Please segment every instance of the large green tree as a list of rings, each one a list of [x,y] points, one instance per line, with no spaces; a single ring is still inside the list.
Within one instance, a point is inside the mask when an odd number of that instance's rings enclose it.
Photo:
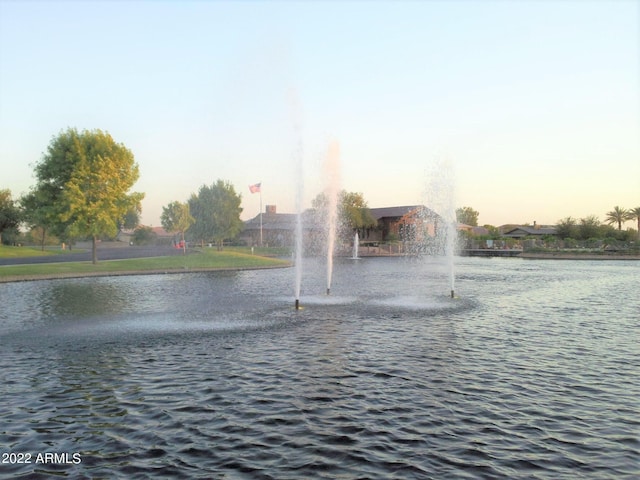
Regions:
[[[352,192],[347,192],[343,190],[339,195],[339,201],[338,205],[339,211],[339,217],[343,226],[349,229],[349,233],[359,230],[363,230],[377,226],[377,221],[373,216],[362,193]]]
[[[195,220],[190,230],[190,236],[202,243],[213,241],[217,246],[222,251],[224,241],[235,237],[241,232],[243,225],[240,215],[242,211],[241,205],[241,197],[230,183],[219,179],[212,186],[202,185],[197,194],[192,194],[188,202],[190,213]]]
[[[44,251],[44,246],[51,229],[54,222],[52,217],[52,213],[56,204],[48,205],[44,191],[36,189],[32,189],[28,194],[22,196],[20,200],[23,212],[23,219],[26,225],[33,231],[37,231],[37,235],[40,240],[41,249]]]
[[[139,169],[132,152],[122,144],[118,143],[107,133],[100,130],[84,130],[79,132],[75,129],[68,129],[52,139],[47,151],[35,169],[37,184],[33,192],[37,197],[41,209],[45,212],[42,216],[50,228],[63,238],[69,239],[89,236],[92,240],[92,261],[97,264],[97,239],[102,236],[114,236],[125,215],[133,209],[140,210],[140,203],[145,194],[128,192],[139,178]]]
[[[339,234],[344,241],[350,241],[356,231],[377,227],[377,220],[374,218],[362,193],[350,192],[343,190],[338,193],[337,208],[337,222],[339,226]],[[315,211],[315,222],[320,225],[325,224],[328,220],[329,199],[327,198],[327,194],[323,192],[317,195],[312,201],[312,206]]]
[[[181,233],[183,249],[183,255],[186,251],[185,238],[184,234],[194,222],[195,220],[190,214],[189,203],[183,203],[178,201],[174,201],[164,207],[161,217],[161,223],[164,229],[168,232],[173,233],[177,232]]]
[[[463,207],[456,209],[456,218],[458,222],[464,224],[472,226],[478,226],[479,212],[474,210],[470,207]]]
[[[629,220],[629,211],[625,209],[618,206],[615,206],[613,210],[609,212],[607,212],[605,221],[608,225],[617,224],[618,231],[622,229],[622,225],[625,221]]]
[[[21,220],[21,211],[16,201],[14,201],[10,190],[6,189],[2,189],[0,192],[0,247],[2,244],[2,233],[8,230],[17,228]]]

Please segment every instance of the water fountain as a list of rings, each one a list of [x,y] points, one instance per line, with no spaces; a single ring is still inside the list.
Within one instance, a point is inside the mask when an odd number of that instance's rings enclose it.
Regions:
[[[454,260],[457,229],[454,195],[454,184],[453,169],[450,162],[440,161],[435,163],[430,174],[424,204],[430,206],[424,210],[427,217],[423,218],[424,223],[430,226],[430,231],[421,233],[421,237],[425,242],[417,251],[445,259],[448,288],[451,298],[455,298],[455,285]],[[326,281],[325,288],[326,296],[330,296],[334,274],[334,256],[338,234],[338,211],[340,180],[340,153],[339,143],[333,139],[328,146],[324,163],[325,185],[322,204],[317,209],[316,226],[324,232],[323,238],[326,251]],[[301,141],[298,137],[294,157],[297,173],[295,245],[295,309],[300,310],[301,285],[303,273],[303,209],[302,205],[303,195],[303,159]],[[359,232],[355,230],[353,242],[352,259],[359,259]],[[313,302],[325,304],[333,304],[340,299],[322,301],[316,298]],[[414,244],[421,243],[414,238]]]
[[[327,186],[325,190],[325,194],[327,199],[327,256],[326,260],[327,264],[327,276],[326,295],[330,294],[333,272],[333,259],[335,247],[338,216],[338,207],[339,187],[340,183],[339,176],[340,167],[339,162],[339,143],[335,140],[330,142],[325,163],[325,169],[327,177]]]
[[[296,174],[294,181],[297,185],[295,206],[296,210],[295,241],[295,276],[294,285],[295,311],[300,309],[300,301],[302,274],[302,258],[303,240],[302,217],[302,208],[304,192],[304,173],[303,150],[301,128],[301,115],[299,103],[294,91],[291,91],[289,98],[294,129],[294,143],[295,147],[293,153],[294,170]]]
[[[359,259],[359,235],[357,229],[354,236],[353,252],[352,255],[352,259]]]
[[[437,249],[443,252],[446,260],[449,287],[451,299],[455,297],[455,282],[454,259],[457,235],[457,222],[455,208],[455,187],[453,166],[450,160],[443,159],[434,163],[429,178],[428,187],[425,203],[439,215],[441,220],[436,232],[437,242]]]

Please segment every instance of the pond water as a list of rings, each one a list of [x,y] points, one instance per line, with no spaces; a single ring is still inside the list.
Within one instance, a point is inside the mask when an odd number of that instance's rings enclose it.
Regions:
[[[325,296],[324,266],[307,261],[301,296],[302,311],[293,310],[293,269],[216,273],[73,279],[0,284],[0,478],[52,478],[388,479],[497,478],[522,479],[628,479],[640,477],[640,263],[631,261],[550,261],[460,258],[456,265],[456,299],[450,299],[446,268],[436,259],[366,258],[335,263],[331,296]]]

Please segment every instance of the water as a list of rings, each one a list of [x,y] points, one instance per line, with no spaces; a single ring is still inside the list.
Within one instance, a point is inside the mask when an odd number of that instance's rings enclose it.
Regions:
[[[359,259],[359,236],[358,231],[356,231],[354,236],[354,240],[352,258],[355,259]]]
[[[444,225],[437,226],[436,233],[438,249],[444,251],[448,267],[448,277],[451,296],[454,297],[455,285],[455,257],[457,233],[455,178],[453,163],[449,159],[441,158],[433,163],[428,179],[425,204],[430,206],[440,217]]]
[[[340,168],[339,145],[335,140],[329,143],[325,165],[325,170],[327,178],[327,185],[325,189],[325,193],[327,201],[327,244],[326,263],[327,267],[326,278],[326,293],[329,294],[332,286],[334,255],[337,231],[338,215],[338,201],[340,185]]]
[[[79,464],[0,464],[0,478],[74,478],[385,479],[498,478],[521,479],[630,479],[639,477],[640,431],[639,262],[539,261],[516,259],[457,258],[457,299],[448,298],[448,264],[442,259],[364,258],[358,262],[336,258],[332,296],[322,294],[323,275],[309,275],[309,293],[300,312],[294,310],[289,296],[291,270],[280,270],[45,281],[0,285],[0,442],[2,452],[30,453],[33,462],[39,452],[80,454]],[[309,261],[309,270],[322,272],[325,263]]]
[[[303,232],[302,223],[304,191],[304,161],[302,135],[302,118],[301,107],[296,91],[290,91],[289,101],[291,108],[291,116],[293,121],[294,133],[293,169],[295,173],[292,180],[296,185],[296,197],[295,201],[296,215],[294,261],[294,298],[296,307],[298,306],[301,292],[301,288],[303,265],[302,257],[303,249]]]

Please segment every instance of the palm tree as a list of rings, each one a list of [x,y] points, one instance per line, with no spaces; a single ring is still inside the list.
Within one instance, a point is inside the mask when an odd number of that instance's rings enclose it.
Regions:
[[[636,207],[627,211],[627,220],[635,220],[637,221],[637,225],[638,237],[640,240],[640,207]]]
[[[629,219],[629,213],[626,209],[615,206],[613,211],[611,211],[606,214],[606,221],[609,225],[616,223],[618,224],[618,230],[621,230],[622,223],[623,223]]]

